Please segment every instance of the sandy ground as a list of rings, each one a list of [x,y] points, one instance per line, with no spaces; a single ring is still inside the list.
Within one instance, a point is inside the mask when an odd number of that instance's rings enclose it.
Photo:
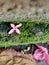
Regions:
[[[33,21],[49,21],[49,0],[0,0],[0,20],[5,20],[9,21],[7,20],[11,21],[18,20],[22,20],[31,19]]]

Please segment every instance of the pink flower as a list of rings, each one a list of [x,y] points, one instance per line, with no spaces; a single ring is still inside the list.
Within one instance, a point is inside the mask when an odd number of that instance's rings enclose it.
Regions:
[[[45,54],[45,60],[48,64],[49,65],[49,54]]]
[[[45,57],[43,52],[39,49],[37,49],[34,54],[34,58],[37,60],[43,60]]]
[[[20,30],[17,28],[19,28],[23,25],[21,24],[15,26],[14,24],[10,24],[12,28],[8,33],[8,34],[12,34],[15,30],[17,34],[20,34]]]
[[[36,45],[39,49],[36,50],[34,54],[34,58],[37,60],[45,60],[49,65],[49,55],[47,49],[37,44]]]

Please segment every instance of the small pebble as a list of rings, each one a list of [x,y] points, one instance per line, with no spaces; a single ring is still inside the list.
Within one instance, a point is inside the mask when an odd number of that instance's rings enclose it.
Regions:
[[[28,47],[27,50],[28,52],[30,49],[30,47]]]
[[[38,32],[34,35],[38,36],[42,36],[43,34],[43,32]]]

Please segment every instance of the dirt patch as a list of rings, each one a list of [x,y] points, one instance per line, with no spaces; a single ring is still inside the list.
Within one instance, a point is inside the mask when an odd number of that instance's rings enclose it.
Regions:
[[[18,20],[22,20],[23,18],[23,20],[28,18],[32,20],[32,21],[36,20],[34,21],[48,21],[49,19],[49,15],[48,17],[49,13],[49,8],[48,10],[49,4],[49,0],[24,0],[26,1],[22,0],[10,0],[6,1],[8,0],[2,0],[4,1],[0,0],[0,20],[8,20],[6,21],[10,20],[8,21]]]

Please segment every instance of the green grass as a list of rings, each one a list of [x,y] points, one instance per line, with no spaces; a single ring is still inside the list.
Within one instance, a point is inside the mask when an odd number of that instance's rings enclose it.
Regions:
[[[8,28],[8,26],[6,27],[7,29],[5,29],[5,27],[1,26],[0,28],[2,29],[0,29],[0,47],[3,47],[3,46],[6,47],[6,46],[11,46],[11,45],[26,45],[26,44],[35,44],[35,43],[49,42],[49,33],[46,28],[47,28],[47,26],[49,25],[48,23],[39,23],[39,22],[28,22],[28,23],[27,22],[21,22],[22,23],[22,27],[20,28],[21,34],[19,35],[18,34],[14,33],[12,35],[8,35],[6,30],[10,30],[10,27]],[[33,30],[35,28],[34,25],[36,25],[36,24],[39,25],[39,24],[42,25],[43,27],[41,27],[41,30],[44,34],[42,36],[37,36],[33,33],[35,31]],[[17,24],[20,23],[20,22],[9,22],[14,24]],[[5,25],[5,24],[2,24],[2,25]],[[1,24],[1,23],[0,23]]]
[[[4,41],[0,41],[0,46],[2,47],[3,46],[7,47],[6,46],[16,45],[20,45],[31,44],[40,43],[45,42],[49,42],[49,33],[46,34],[41,37],[37,36],[27,37],[29,38],[21,37],[23,38],[19,40],[13,39],[15,40],[11,39],[10,40],[6,42]]]

